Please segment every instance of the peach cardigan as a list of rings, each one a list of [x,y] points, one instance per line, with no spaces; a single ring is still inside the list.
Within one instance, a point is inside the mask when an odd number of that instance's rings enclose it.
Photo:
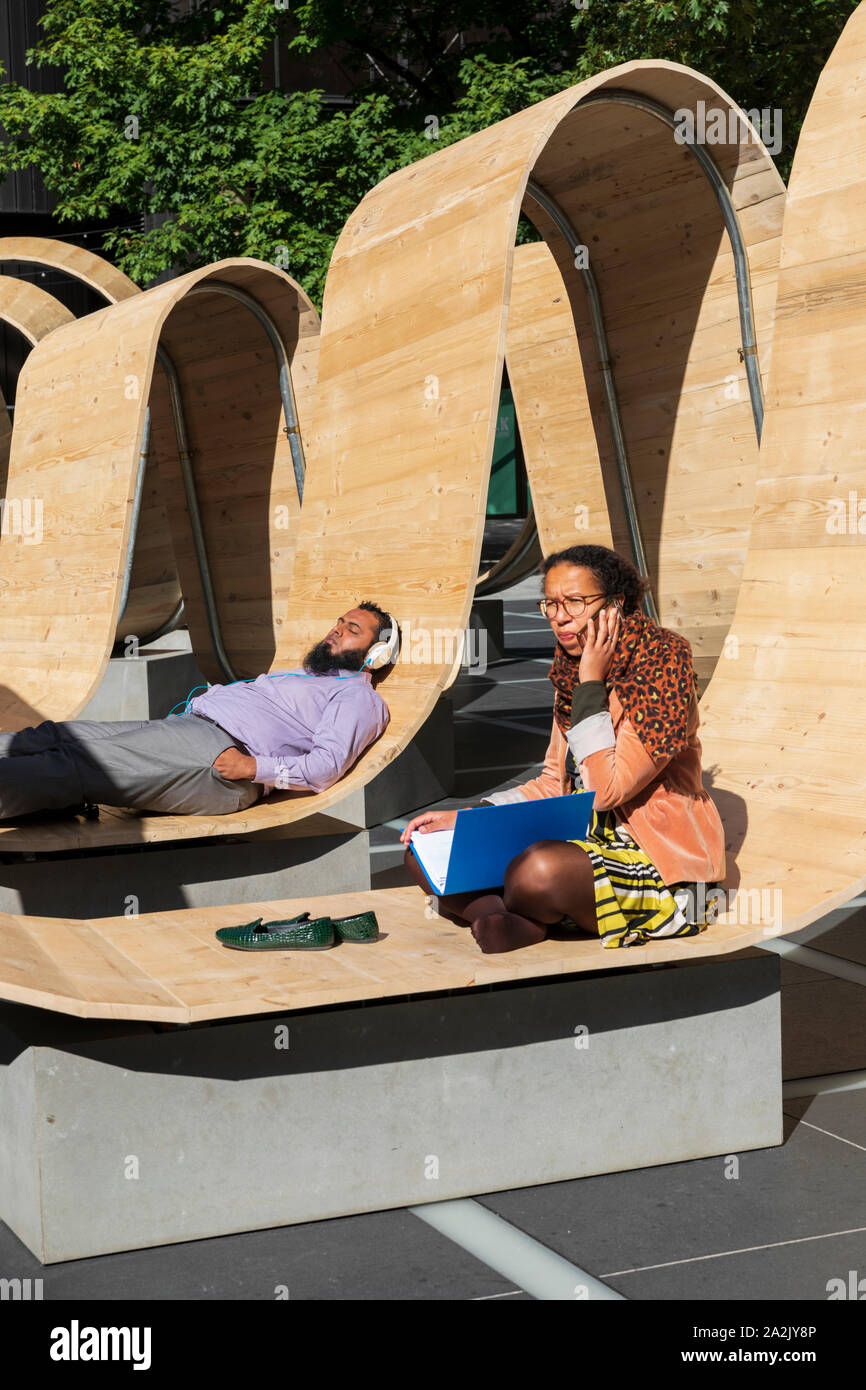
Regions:
[[[717,808],[701,782],[701,748],[697,733],[699,723],[697,698],[693,692],[689,711],[687,747],[664,765],[654,762],[643,746],[614,690],[610,690],[608,707],[613,726],[615,745],[590,754],[578,765],[584,789],[595,791],[595,810],[616,808],[617,816],[657,868],[664,883],[724,881],[726,868],[724,830]],[[567,794],[571,788],[565,769],[568,745],[555,720],[541,775],[515,788],[528,799]]]

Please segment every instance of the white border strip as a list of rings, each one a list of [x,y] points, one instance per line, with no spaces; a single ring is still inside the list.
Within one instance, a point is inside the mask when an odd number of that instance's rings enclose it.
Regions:
[[[753,1246],[721,1251],[710,1254],[686,1258],[645,1266],[608,1272],[604,1277],[608,1278],[617,1277],[710,1260],[757,1252],[821,1240],[866,1232],[866,1227],[860,1227],[796,1238]]]

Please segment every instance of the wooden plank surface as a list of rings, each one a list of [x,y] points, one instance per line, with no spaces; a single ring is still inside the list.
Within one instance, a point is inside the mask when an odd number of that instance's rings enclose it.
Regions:
[[[104,258],[93,252],[75,245],[50,238],[27,236],[0,237],[0,262],[18,262],[56,269],[84,283],[104,296],[108,302],[113,303],[141,293],[139,286],[121,271]]]
[[[287,603],[300,507],[278,384],[278,364],[264,328],[247,308],[219,293],[200,293],[179,298],[161,328],[161,342],[173,360],[180,380],[203,527],[225,647],[239,678],[258,675],[272,667]],[[247,290],[275,320],[289,357],[301,430],[311,431],[318,343],[318,315],[305,293],[283,272],[248,261],[248,267],[211,268],[200,283],[225,280]],[[178,462],[176,436],[167,410],[154,415],[154,443],[184,597],[191,641],[201,670],[213,682],[225,681],[213,654]]]
[[[716,197],[690,149],[676,143],[673,132],[654,117],[635,108],[593,103],[573,109],[537,161],[531,176],[559,202],[585,243],[601,299],[623,430],[651,578],[662,624],[681,632],[692,642],[700,691],[704,689],[720,657],[732,619],[747,548],[758,463],[758,446],[740,348],[742,341],[730,244]],[[760,366],[765,383],[771,353],[785,189],[767,151],[740,124],[736,142],[706,147],[728,187],[745,244],[753,293]],[[524,208],[547,238],[571,300],[615,549],[631,554],[603,394],[598,354],[582,279],[571,254],[545,214],[528,198]],[[652,63],[617,84],[654,99],[671,110],[694,108],[700,99],[710,108],[730,111],[731,99],[700,75],[681,71],[675,82]],[[580,543],[567,509],[560,509],[554,546]],[[559,497],[575,491],[564,469]]]
[[[545,242],[515,246],[506,340],[505,361],[514,400],[516,422],[531,496],[529,513],[517,536],[502,557],[478,578],[479,595],[490,596],[536,572],[543,554],[556,549],[556,537],[568,534],[569,526],[585,520],[579,499],[587,489],[597,491],[595,517],[586,516],[587,535],[575,538],[574,543],[606,535],[610,545],[610,530],[573,318],[564,285]],[[564,509],[569,520],[563,525],[560,510]]]
[[[370,780],[407,746],[459,669],[459,643],[469,617],[477,573],[502,367],[512,306],[515,229],[530,174],[551,188],[590,236],[620,359],[625,357],[629,332],[644,334],[638,360],[621,361],[627,428],[647,440],[636,477],[648,544],[682,581],[700,535],[711,580],[685,599],[693,613],[671,619],[696,641],[700,623],[718,651],[744,546],[750,461],[748,404],[741,399],[726,414],[720,397],[738,340],[735,304],[717,208],[690,156],[657,122],[609,104],[572,110],[580,99],[603,88],[630,86],[675,107],[730,101],[711,81],[675,64],[640,61],[599,75],[390,176],[368,194],[349,218],[333,254],[325,293],[313,425],[306,438],[309,473],[288,592],[288,563],[275,569],[273,608],[258,623],[250,615],[252,589],[233,537],[246,522],[225,516],[237,477],[210,448],[231,422],[232,401],[201,416],[195,437],[209,527],[226,545],[225,578],[217,581],[228,623],[236,612],[239,662],[262,660],[274,633],[273,668],[292,666],[348,605],[368,597],[390,610],[416,639],[378,683],[392,715],[387,731],[329,791],[254,806],[241,820],[143,817],[124,822],[124,836],[174,839],[295,821],[332,806]],[[542,462],[546,544],[574,541],[575,446],[563,447],[571,423],[591,449],[573,342],[563,305],[557,340],[538,351],[570,355],[570,366],[545,383],[544,406],[552,425]],[[571,303],[614,539],[620,534],[610,475],[610,450],[582,296],[572,261],[563,262],[563,241],[541,219]],[[760,151],[738,143],[719,157],[737,198],[761,205],[767,276],[774,274],[773,232],[782,194]],[[207,674],[212,674],[171,455],[163,427],[157,449],[169,460],[168,502],[196,651]],[[188,301],[172,318],[188,349],[190,386],[203,391],[212,379],[206,341],[221,319],[209,300]],[[728,508],[707,505],[718,465],[742,479]],[[685,476],[692,521],[671,483],[671,440],[683,434],[674,471]],[[73,830],[82,842],[114,842],[105,825]],[[676,287],[689,292],[674,324],[662,329]],[[692,478],[700,445],[707,489],[696,493]],[[671,213],[677,216],[674,251],[688,273],[683,287],[671,250]],[[181,281],[137,297],[174,296]],[[596,478],[591,513],[604,522]],[[603,240],[605,210],[618,235]],[[690,218],[694,219],[694,266],[689,267]],[[641,434],[648,393],[655,412]],[[716,433],[709,419],[720,412],[727,421]],[[644,240],[625,239],[633,222]],[[31,831],[14,830],[16,849]],[[768,308],[759,326],[767,344]],[[254,474],[269,461],[258,452]],[[647,262],[647,245],[662,249]]]
[[[74,319],[72,313],[51,295],[32,283],[20,281],[7,275],[0,274],[0,320],[20,334],[30,347],[56,328]],[[0,488],[5,497],[12,435],[12,420],[5,400],[0,392]]]
[[[0,998],[83,1017],[189,1023],[485,985],[658,963],[696,960],[740,950],[765,939],[760,930],[734,924],[712,928],[698,937],[618,950],[603,948],[597,938],[565,932],[529,948],[500,956],[482,955],[469,930],[425,914],[423,894],[411,887],[301,899],[291,899],[88,921],[0,916]],[[370,909],[376,912],[381,936],[373,943],[340,943],[329,951],[244,952],[225,948],[214,937],[219,927],[290,917],[308,908],[316,915],[341,916]]]
[[[31,282],[19,280],[6,275],[0,275],[0,320],[20,333],[31,347],[55,329],[74,320],[74,315],[55,297]]]
[[[606,496],[574,319],[567,291],[555,259],[545,242],[537,242],[515,248],[506,352],[542,555],[576,544],[612,545]]]
[[[54,330],[33,349],[21,374],[10,457],[7,503],[41,508],[42,539],[35,545],[12,528],[0,535],[0,586],[3,598],[0,650],[4,664],[4,685],[0,692],[0,726],[13,730],[46,718],[71,719],[84,707],[102,678],[114,640],[145,410],[153,378],[156,348],[162,333],[186,385],[185,407],[203,499],[212,568],[229,642],[242,626],[256,633],[263,652],[273,652],[290,569],[287,554],[294,537],[291,503],[294,485],[286,438],[277,425],[279,399],[277,368],[269,345],[260,343],[245,365],[242,384],[251,440],[255,434],[256,466],[243,481],[237,475],[238,433],[227,430],[228,415],[246,410],[232,376],[239,363],[234,355],[217,362],[201,379],[189,379],[186,355],[194,362],[203,335],[211,326],[207,305],[219,303],[223,332],[235,320],[238,342],[256,321],[245,307],[210,295],[194,300],[195,312],[188,313],[184,298],[190,289],[215,275],[251,292],[276,316],[293,356],[301,327],[312,332],[316,315],[301,291],[282,271],[254,260],[236,259],[199,269]],[[238,529],[237,512],[250,499],[255,506],[265,559],[252,555],[249,565],[259,564],[258,611],[244,603],[242,619],[235,619],[231,539]],[[187,515],[167,497],[175,549],[190,599],[190,623],[201,664],[213,668],[204,641],[195,578],[190,574]],[[178,460],[164,445],[165,402],[156,387],[154,434],[162,477],[177,481]],[[278,501],[289,498],[288,526],[279,530],[282,564],[272,579],[269,548],[279,523]],[[264,453],[251,423],[254,408],[272,424]],[[309,411],[309,380],[303,408]],[[156,582],[170,584],[164,572]]]
[[[863,813],[866,778],[858,733],[866,668],[866,627],[862,615],[866,536],[859,531],[858,501],[866,498],[866,437],[864,433],[863,375],[866,358],[866,166],[866,5],[861,4],[849,21],[819,81],[801,133],[789,185],[765,423],[750,542],[726,658],[720,661],[701,705],[703,758],[736,860],[730,871],[745,889],[780,893],[786,930],[794,930],[849,900],[866,886],[866,836]]]
[[[153,456],[148,463],[127,604],[115,632],[116,639],[134,635],[141,641],[157,630],[172,614],[181,596],[165,510],[160,493],[156,460]],[[34,265],[59,272],[85,284],[111,304],[142,292],[135,283],[104,258],[88,250],[48,238],[32,237],[0,237],[0,263]],[[71,321],[74,316],[52,299],[62,313],[50,327]],[[28,335],[32,344],[44,336],[44,332]],[[27,282],[12,280],[14,284],[27,288]]]
[[[547,159],[568,166],[575,188],[595,203],[592,181],[575,161],[571,109],[580,98],[603,86],[637,86],[676,107],[702,100],[729,102],[714,84],[687,69],[664,63],[628,64],[555,96],[387,178],[367,195],[349,219],[334,252],[325,291],[315,423],[308,453],[312,475],[303,510],[286,622],[278,656],[294,661],[348,603],[365,596],[378,601],[415,632],[460,632],[468,619],[477,569],[503,356],[508,340],[515,227],[528,176],[544,177]],[[706,189],[683,164],[686,153],[660,125],[621,166],[614,138],[606,146],[604,169],[625,227],[644,189],[633,195],[628,180],[641,175],[651,145],[653,186],[671,187],[685,207],[691,194],[716,243],[689,283],[696,298],[692,320],[711,291],[722,237],[715,203],[706,210]],[[455,673],[454,661],[401,661],[380,684],[393,716],[388,729],[341,783],[322,795],[331,804],[373,776],[407,745]],[[685,365],[696,377],[681,398],[671,389],[674,369],[683,366],[684,327],[671,334],[668,429],[676,426],[680,398],[704,425],[708,409],[719,410],[725,369],[737,355],[736,306],[727,275],[723,308],[714,303],[706,331],[729,324],[723,351],[710,341],[710,365],[687,358]],[[636,247],[622,268],[620,298],[624,305],[642,268]],[[669,311],[670,275],[651,278],[655,315]],[[619,132],[623,117],[617,106],[591,110],[600,131]],[[753,173],[754,154],[737,146],[724,169],[734,184],[742,160]],[[726,459],[729,470],[741,465],[743,427]],[[669,208],[659,196],[656,216],[662,241]],[[723,567],[731,569],[730,553],[746,548],[743,531],[728,547]],[[729,432],[749,407],[740,399],[726,426]],[[716,643],[725,618],[709,613]],[[574,489],[565,464],[559,496]],[[593,407],[593,427],[600,436],[606,427]],[[700,598],[704,608],[713,603],[715,584]],[[776,184],[774,214],[781,213],[782,188]],[[583,364],[592,402],[591,374],[598,366]],[[717,528],[719,508],[708,510]],[[660,178],[666,160],[670,179]]]
[[[424,915],[422,894],[412,888],[318,899],[315,908],[336,914],[375,907],[385,936],[373,946],[346,946],[309,956],[275,953],[260,962],[216,947],[214,928],[313,906],[309,899],[81,923],[14,918],[18,933],[0,934],[0,993],[86,1016],[190,1021],[486,983],[726,954],[797,929],[846,900],[865,885],[861,760],[845,755],[863,683],[866,635],[857,624],[864,566],[851,532],[833,537],[802,482],[823,472],[829,486],[864,477],[863,434],[857,427],[866,329],[866,224],[853,217],[864,137],[861,86],[849,76],[866,61],[866,6],[859,7],[831,60],[807,120],[791,183],[792,220],[785,230],[765,435],[743,583],[732,629],[739,653],[719,663],[703,704],[704,765],[725,821],[731,853],[728,889],[782,895],[774,921],[724,923],[692,939],[608,952],[594,939],[552,941],[498,958],[482,956],[466,930]],[[514,228],[527,174],[551,150],[547,174],[554,182],[575,160],[577,126],[565,120],[579,92],[630,82],[674,107],[718,90],[694,74],[662,63],[628,65],[541,104],[385,180],[353,213],[334,254],[323,316],[309,494],[301,518],[292,587],[276,657],[294,658],[363,584],[401,620],[460,629],[468,616],[478,557],[509,299]],[[680,352],[680,387],[666,433],[691,432],[692,464],[682,449],[682,472],[692,487],[695,449],[707,445],[707,416],[734,349],[729,302],[713,295],[730,277],[717,225],[696,187],[695,227],[680,227],[677,251],[693,230],[701,306],[712,300],[709,319],[688,305],[668,338],[679,345],[667,363],[652,359],[652,333],[638,340],[651,360],[622,375],[628,416],[640,426],[641,383],[672,392]],[[400,663],[382,688],[393,713],[389,731],[342,783],[314,800],[320,812],[366,781],[406,745],[455,669],[452,660]],[[637,118],[620,131],[628,158],[619,166],[613,144],[604,167],[626,228],[628,197],[652,195],[661,145]],[[641,279],[634,254],[607,295],[617,334],[648,319],[634,288],[639,279],[660,302],[681,283],[660,264]],[[729,150],[731,185],[769,190],[760,218],[765,341],[769,322],[778,190]],[[836,195],[847,219],[847,239],[830,255],[813,231]],[[606,446],[596,406],[597,366],[583,362],[603,471]],[[835,181],[810,191],[814,162],[835,163]],[[750,422],[730,411],[727,432],[746,449]],[[826,411],[827,465],[817,468],[813,443]],[[665,186],[676,198],[694,176],[682,163]],[[657,241],[640,218],[647,245],[664,245],[665,201],[660,198]],[[304,819],[314,799],[297,797],[286,806],[286,818]],[[737,555],[740,500],[734,500],[727,555]],[[605,276],[623,253],[619,237],[599,259]],[[653,401],[640,439],[658,439]],[[603,134],[605,107],[592,111],[592,129]],[[740,456],[717,461],[730,479]],[[749,691],[746,719],[739,723],[744,683]],[[552,138],[562,123],[567,137],[555,151]],[[840,612],[854,614],[840,641]],[[832,467],[834,436],[844,443]],[[586,342],[577,305],[578,343]],[[571,269],[557,261],[567,286]]]

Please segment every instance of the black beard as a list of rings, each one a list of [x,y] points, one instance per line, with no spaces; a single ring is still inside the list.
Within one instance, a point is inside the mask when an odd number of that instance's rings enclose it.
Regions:
[[[340,653],[334,653],[324,639],[313,646],[303,658],[303,667],[314,675],[326,675],[341,669],[353,671],[358,671],[362,668],[365,658],[365,654],[356,649]]]

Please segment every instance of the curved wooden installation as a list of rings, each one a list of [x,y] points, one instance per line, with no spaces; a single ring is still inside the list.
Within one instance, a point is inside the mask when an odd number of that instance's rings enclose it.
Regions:
[[[532,182],[551,195],[584,239],[600,294],[627,452],[660,620],[687,635],[694,649],[699,689],[704,690],[719,657],[731,621],[747,545],[759,448],[745,374],[731,247],[716,197],[692,153],[651,113],[603,102],[574,107],[532,170]],[[515,254],[506,349],[543,552],[593,539],[631,554],[599,368],[600,352],[576,259],[548,215],[529,193],[523,207],[551,244],[520,247]],[[718,88],[704,95],[705,108],[723,113],[728,143],[712,148],[713,160],[726,178],[748,258],[761,367],[765,377],[771,343],[785,189],[769,155]],[[653,99],[674,110],[688,110],[691,102],[672,85],[664,95],[656,82],[605,83]],[[485,592],[496,577],[493,571],[480,581]],[[518,345],[523,323],[527,332],[523,352]],[[598,497],[599,467],[606,497]],[[526,252],[525,284],[519,267]]]
[[[106,259],[89,250],[50,238],[34,237],[0,237],[0,262],[15,262],[55,269],[81,281],[113,303],[141,292],[139,286]]]
[[[572,310],[562,277],[547,243],[541,242],[515,248],[506,349],[508,367],[532,495],[541,554],[582,543],[613,545],[597,442]]]
[[[316,416],[310,448],[311,482],[305,499],[282,653],[298,655],[361,586],[416,632],[461,631],[467,621],[479,548],[509,306],[515,230],[529,175],[550,189],[574,219],[593,208],[585,233],[593,246],[618,361],[628,365],[619,381],[627,425],[660,469],[677,462],[678,506],[690,503],[688,540],[675,550],[671,573],[711,562],[723,541],[726,573],[745,550],[749,508],[719,522],[719,489],[725,482],[744,495],[758,456],[748,399],[724,401],[725,377],[737,368],[740,337],[731,263],[715,198],[667,127],[614,105],[574,105],[603,89],[629,87],[678,110],[704,101],[729,109],[729,99],[710,81],[676,64],[636,63],[613,69],[392,175],[367,195],[346,224],[331,261],[324,303]],[[764,150],[743,137],[717,150],[717,164],[739,208],[746,239],[765,260],[753,268],[759,328],[772,323],[783,188]],[[389,674],[384,690],[393,717],[387,731],[340,784],[315,799],[318,808],[366,781],[399,752],[423,722],[453,672],[452,663],[409,659]],[[583,362],[604,471],[609,465],[597,397],[597,364]],[[578,271],[558,259],[560,273],[575,303]],[[636,486],[649,492],[650,477],[636,469]],[[713,541],[706,555],[699,549],[702,534]],[[651,420],[642,418],[651,386]],[[563,242],[547,228],[555,254]],[[301,815],[305,798],[299,798],[289,813]],[[588,335],[577,319],[581,348]]]
[[[59,301],[36,285],[0,274],[0,321],[14,329],[31,347],[47,334],[63,324],[72,321],[73,315]],[[0,395],[0,489],[5,495],[12,433],[12,422],[4,399]]]
[[[135,634],[141,638],[157,631],[179,604],[180,592],[165,510],[160,493],[158,471],[152,458],[147,467],[127,603],[115,633],[116,639]],[[25,264],[60,272],[86,285],[111,303],[140,294],[140,288],[107,260],[91,251],[48,238],[32,237],[0,237],[0,263]],[[50,326],[70,321],[75,317],[53,298],[64,317]],[[157,388],[154,408],[167,407],[160,399]],[[10,282],[29,288],[37,288],[10,277]],[[40,333],[29,339],[34,343],[45,334]]]
[[[611,545],[610,526],[600,464],[572,311],[561,275],[547,245],[540,242],[515,247],[505,355],[533,504],[522,529],[504,556],[477,581],[476,594],[486,596],[531,575],[544,555],[567,545],[585,542]]]
[[[244,289],[272,316],[287,348],[301,437],[311,429],[318,351],[318,314],[307,296],[287,274],[257,261],[254,276],[226,261],[210,267],[193,282],[200,292],[171,296],[172,312],[161,321],[160,342],[176,366],[184,403],[199,500],[224,645],[239,679],[270,670],[279,640],[290,579],[300,511],[296,483],[278,387],[278,365],[264,329],[247,307],[207,287],[222,282]],[[191,641],[201,670],[212,682],[227,680],[216,659],[207,621],[178,460],[178,442],[169,411],[154,412],[154,445],[171,526]]]
[[[866,887],[866,834],[863,811],[866,774],[859,749],[866,634],[861,608],[866,564],[866,442],[862,427],[863,363],[866,358],[866,326],[862,306],[866,285],[866,112],[866,5],[861,4],[850,19],[819,81],[801,133],[789,186],[772,365],[749,552],[728,646],[702,703],[704,767],[714,769],[710,785],[725,820],[730,855],[737,855],[731,881],[751,892],[778,895],[784,932],[799,930]]]
[[[858,156],[866,153],[860,75],[866,62],[866,5],[850,21],[823,75],[806,121],[791,181],[765,433],[747,559],[732,632],[702,705],[704,760],[729,833],[730,880],[756,912],[682,941],[657,942],[635,953],[602,951],[594,940],[552,941],[500,959],[482,958],[463,932],[443,922],[425,923],[416,889],[318,900],[334,915],[374,905],[389,940],[355,977],[341,952],[309,959],[269,957],[263,967],[216,947],[213,930],[238,920],[238,908],[212,908],[96,922],[4,917],[0,937],[0,977],[4,997],[85,1016],[188,1021],[586,969],[598,970],[722,954],[804,926],[864,887],[863,774],[850,749],[863,673],[856,614],[862,585],[859,491],[866,468],[866,449],[859,426],[861,349],[866,343],[859,280],[866,282],[866,224]],[[563,94],[509,120],[507,141],[498,127],[394,175],[362,202],[337,246],[326,296],[310,488],[302,515],[293,586],[278,659],[315,638],[347,595],[374,597],[403,621],[462,624],[469,614],[496,406],[516,209],[526,171],[570,108]],[[280,809],[285,820],[325,809],[395,756],[421,722],[453,668],[453,661],[402,661],[386,680],[393,724],[348,777],[324,794],[255,807],[242,818],[250,829]],[[657,64],[628,66],[603,80],[650,83],[675,69]],[[299,903],[271,902],[243,908],[243,915],[290,916]],[[447,294],[440,267],[456,246],[462,258]],[[475,192],[468,165],[485,171],[486,188]],[[828,668],[816,694],[816,652]],[[393,513],[381,510],[383,489],[396,499]],[[453,192],[462,174],[467,191],[461,201]],[[400,276],[390,252],[401,244]],[[449,568],[434,561],[448,546]],[[144,839],[157,818],[140,821]],[[435,299],[438,316],[419,311]],[[840,641],[840,613],[849,624]]]
[[[717,200],[692,150],[676,141],[671,130],[647,112],[605,101],[576,107],[535,163],[531,179],[558,202],[582,238],[599,291],[621,421],[660,622],[681,631],[692,642],[700,690],[713,672],[732,618],[747,546],[758,455],[756,431],[746,381],[731,248]],[[613,77],[604,86],[648,98],[677,113],[697,107],[697,100],[724,116],[728,142],[706,147],[726,185],[744,242],[753,297],[759,362],[765,379],[770,354],[785,188],[766,149],[734,115],[731,100],[703,78],[689,79],[647,64],[643,72]],[[542,209],[528,196],[523,209],[546,236],[569,292],[608,503],[614,547],[630,554],[595,338],[586,296],[571,250]],[[549,540],[557,546],[572,543],[574,528],[565,507]],[[574,492],[574,481],[560,474],[558,496]]]
[[[114,638],[144,418],[159,342],[172,355],[179,375],[224,638],[247,675],[269,667],[284,593],[268,594],[269,613],[247,602],[244,578],[258,567],[269,575],[272,553],[285,551],[298,505],[273,351],[261,326],[246,307],[207,288],[218,280],[250,293],[276,320],[292,362],[317,327],[315,312],[297,285],[281,271],[252,259],[218,262],[57,329],[34,348],[21,373],[6,503],[42,504],[41,543],[30,545],[22,535],[0,535],[0,587],[3,597],[0,643],[7,683],[0,693],[0,722],[9,730],[46,718],[72,718],[86,704],[104,671]],[[167,502],[194,641],[203,660],[208,640],[191,553],[185,503],[179,497],[177,441],[167,439],[163,411],[154,411],[154,449],[171,493]],[[300,393],[299,412],[308,409],[309,391]]]
[[[620,950],[605,950],[593,938],[560,935],[527,949],[499,956],[483,955],[468,931],[440,918],[425,919],[423,896],[413,887],[312,898],[283,900],[91,920],[0,916],[0,998],[91,1019],[124,1019],[188,1023],[415,994],[592,971],[603,971],[724,955],[761,942],[761,930],[737,925],[717,926],[699,936]],[[268,953],[263,957],[222,948],[214,931],[261,917],[269,921],[312,909],[336,917],[370,909],[376,912],[381,934],[376,944],[343,942],[333,951]]]
[[[614,104],[583,105],[589,97],[624,88],[677,110],[732,106],[715,83],[673,63],[641,62],[614,68],[393,174],[367,195],[349,219],[332,256],[324,302],[314,426],[306,436],[309,472],[286,611],[272,665],[292,666],[350,600],[372,597],[412,629],[412,640],[384,686],[392,723],[346,778],[322,794],[282,794],[234,818],[199,818],[111,817],[111,828],[85,825],[72,831],[78,844],[186,837],[262,828],[322,812],[371,779],[406,747],[454,676],[474,591],[511,295],[516,226],[530,176],[553,194],[589,240],[602,293],[644,525],[664,507],[666,526],[680,518],[680,537],[659,555],[662,616],[694,637],[681,579],[703,569],[694,623],[710,601],[723,613],[722,589],[705,587],[722,570],[734,588],[746,539],[755,452],[754,427],[738,361],[739,329],[731,261],[718,205],[692,155],[655,119]],[[765,358],[773,310],[782,186],[762,147],[739,125],[734,141],[713,151],[717,167],[737,207],[752,264],[760,349]],[[238,474],[205,468],[202,483],[208,526],[224,534],[230,570],[220,595],[242,616],[235,648],[252,671],[264,669],[269,632],[244,609],[244,565],[251,551],[224,514]],[[42,345],[41,380],[51,368],[45,352],[74,333],[86,360],[81,372],[96,380],[98,351],[85,325],[103,321],[135,351],[142,381],[149,381],[156,332],[134,331],[139,320],[180,301],[191,277],[184,277],[63,330]],[[572,304],[606,491],[611,506],[610,449],[598,396],[598,363],[589,353],[582,282],[561,237],[536,209],[536,221],[548,237]],[[174,321],[190,352],[189,390],[215,380],[206,343],[223,342],[219,313],[205,314],[191,298]],[[112,419],[123,420],[123,460],[141,426],[117,398]],[[197,651],[205,651],[200,608],[192,592],[190,624]],[[54,692],[82,691],[92,678],[82,671],[53,686]],[[666,573],[676,578],[676,617],[666,615]],[[0,708],[6,720],[25,721],[20,696]],[[174,541],[186,591],[189,554],[179,533]],[[721,513],[718,491],[730,483],[732,504]],[[740,385],[739,399],[724,399],[729,375]],[[313,337],[315,325],[308,312],[298,339]],[[50,706],[42,670],[32,682]],[[192,275],[223,274],[223,264]],[[207,451],[207,430],[195,444]]]
[[[0,319],[20,333],[32,347],[55,329],[74,320],[74,315],[53,296],[34,284],[0,274]]]

